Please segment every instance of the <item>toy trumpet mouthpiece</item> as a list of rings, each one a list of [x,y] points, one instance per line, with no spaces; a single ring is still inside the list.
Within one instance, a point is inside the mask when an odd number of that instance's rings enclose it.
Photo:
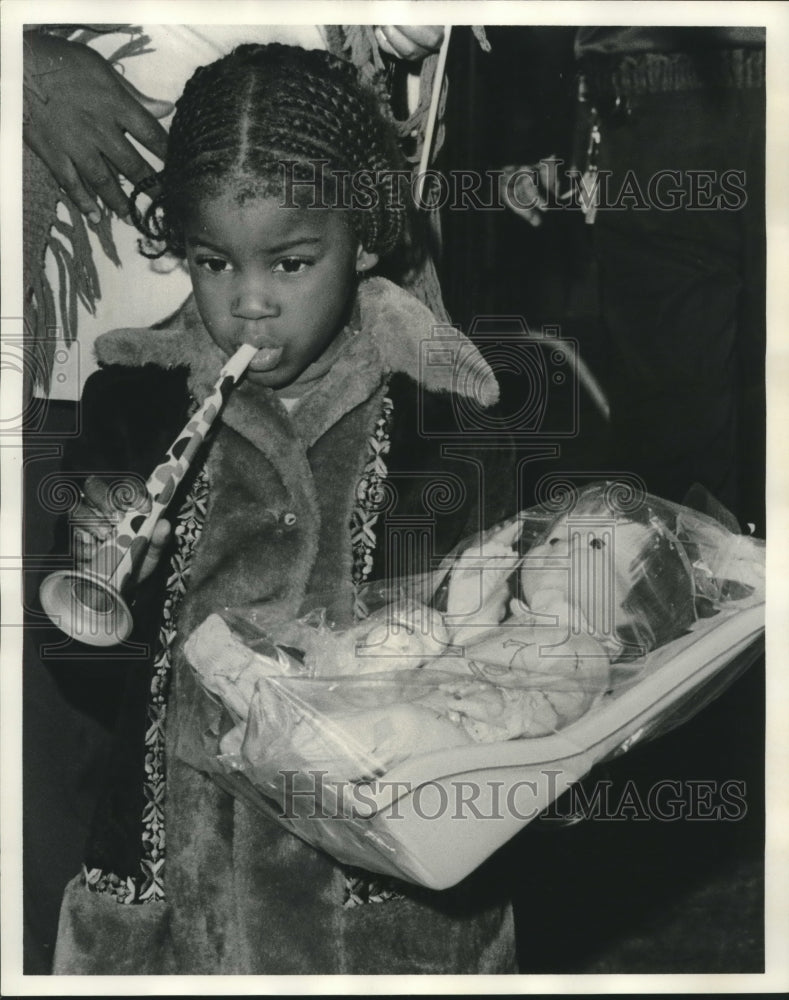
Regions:
[[[63,570],[48,575],[41,585],[39,593],[42,606],[47,615],[69,636],[83,643],[101,647],[114,645],[127,639],[133,629],[133,619],[127,604],[117,589],[100,576],[89,571]]]

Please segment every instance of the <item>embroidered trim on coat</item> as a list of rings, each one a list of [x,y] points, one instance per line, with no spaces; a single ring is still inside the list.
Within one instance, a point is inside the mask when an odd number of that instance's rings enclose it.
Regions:
[[[357,492],[357,500],[351,519],[351,536],[353,556],[353,580],[355,591],[354,615],[357,621],[369,616],[369,611],[359,590],[368,579],[373,567],[373,555],[376,545],[375,528],[381,513],[381,505],[384,498],[384,483],[388,474],[386,459],[390,449],[390,432],[393,410],[392,400],[388,396],[383,399],[381,414],[368,441],[368,458]],[[403,897],[384,875],[372,879],[366,874],[360,875],[350,868],[343,867],[344,884],[342,905],[345,909],[372,903],[380,903]]]
[[[110,893],[119,904],[145,903],[164,900],[165,831],[164,826],[165,774],[165,731],[166,701],[171,671],[171,648],[177,634],[175,623],[177,609],[186,588],[192,554],[200,536],[205,518],[209,486],[206,469],[200,469],[186,499],[175,519],[176,548],[171,561],[153,670],[148,708],[148,727],[145,735],[144,788],[145,803],[142,816],[142,848],[139,875],[123,878],[96,868],[89,870],[83,866],[83,877],[88,890]]]
[[[351,540],[353,556],[352,576],[355,592],[354,615],[357,621],[368,617],[369,611],[358,591],[368,579],[373,567],[373,555],[376,545],[375,527],[380,516],[382,502],[384,495],[384,484],[388,473],[386,459],[390,449],[390,432],[393,410],[392,400],[387,395],[382,402],[382,412],[368,441],[368,459],[357,489],[356,503],[351,518]]]
[[[343,909],[349,909],[357,906],[383,902],[403,898],[402,894],[393,888],[394,883],[385,876],[371,878],[366,873],[360,877],[353,875],[349,872],[345,872],[345,880],[343,904]]]
[[[149,725],[145,735],[145,763],[142,850],[139,875],[124,878],[98,868],[83,867],[83,880],[89,890],[108,894],[121,904],[140,904],[164,900],[165,834],[164,824],[165,778],[165,732],[166,702],[171,670],[171,649],[177,634],[175,623],[177,608],[186,589],[192,555],[204,525],[209,487],[207,473],[201,468],[176,519],[175,533],[177,544],[171,561],[152,677],[148,713]],[[370,612],[358,592],[371,574],[376,541],[375,528],[380,516],[385,482],[388,472],[386,461],[390,448],[390,430],[393,411],[392,399],[384,397],[380,416],[368,441],[368,457],[360,483],[350,525],[353,560],[353,583],[357,591],[354,612],[357,621],[366,618]],[[346,908],[403,898],[385,876],[370,878],[354,869],[343,868],[344,882],[342,906]]]

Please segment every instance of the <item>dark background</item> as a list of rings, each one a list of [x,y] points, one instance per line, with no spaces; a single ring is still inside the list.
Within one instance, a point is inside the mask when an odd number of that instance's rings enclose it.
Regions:
[[[631,780],[643,799],[656,781],[743,781],[746,788],[747,815],[736,822],[587,820],[568,826],[535,821],[501,851],[492,864],[505,866],[515,897],[522,973],[669,973],[758,972],[763,970],[764,662],[760,659],[717,700],[684,726],[596,770],[590,778],[611,781],[614,802]],[[443,212],[443,252],[438,266],[451,319],[467,332],[476,317],[487,314],[522,316],[532,330],[549,323],[577,341],[582,358],[605,386],[605,352],[597,322],[588,228],[576,212],[556,213],[537,230],[507,212]],[[572,28],[507,29],[487,28],[493,51],[485,55],[468,29],[455,28],[449,53],[446,139],[437,167],[489,170],[511,163],[530,163],[549,153],[570,159],[573,94]],[[26,972],[47,973],[55,937],[58,906],[65,882],[79,870],[83,842],[107,737],[92,720],[72,709],[38,657],[41,641],[57,641],[57,631],[30,620],[24,682]],[[38,575],[52,544],[55,509],[39,488],[56,468],[63,436],[76,429],[77,405],[50,402],[31,406],[25,468],[26,596],[32,607]],[[558,455],[547,463],[535,463],[524,486],[525,500],[537,477],[545,472],[607,470],[607,424],[582,390],[575,437],[557,439]],[[564,414],[574,399],[556,390],[550,404]],[[505,380],[505,401],[517,406],[519,385]]]
[[[588,820],[561,828],[547,822],[531,824],[500,853],[517,886],[517,915],[522,973],[674,973],[757,972],[763,970],[764,715],[764,659],[757,654],[756,663],[717,700],[684,726],[594,771],[585,784],[591,789],[597,779],[612,782],[611,797],[615,802],[630,781],[643,799],[656,781],[742,780],[747,788],[747,815],[737,822]],[[532,331],[550,323],[577,342],[579,353],[604,388],[607,377],[605,343],[598,323],[590,228],[577,211],[554,212],[536,229],[509,212],[442,212],[443,252],[440,267],[442,290],[452,318],[467,333],[476,316],[487,313],[521,315]],[[574,64],[572,27],[508,28],[486,27],[493,52],[484,54],[469,29],[454,28],[448,59],[447,131],[438,167],[492,170],[507,164],[530,164],[553,153],[570,165],[573,149]],[[609,470],[607,425],[587,394],[580,390],[577,437],[559,440],[560,456],[534,468],[532,484],[543,472]],[[514,412],[519,387],[507,381],[505,385]],[[555,407],[566,408],[572,402],[553,389]]]

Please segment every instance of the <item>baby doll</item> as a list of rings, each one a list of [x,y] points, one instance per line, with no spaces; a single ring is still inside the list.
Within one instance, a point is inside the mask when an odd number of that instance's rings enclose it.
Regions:
[[[456,746],[552,734],[581,717],[607,691],[611,662],[640,655],[683,633],[695,618],[693,573],[682,545],[652,508],[615,518],[604,505],[599,487],[584,491],[570,512],[552,520],[523,557],[516,553],[523,526],[518,517],[483,538],[477,555],[467,549],[457,558],[433,602],[446,604],[443,612],[414,600],[393,604],[342,635],[296,622],[271,638],[303,651],[303,660],[258,657],[238,641],[220,619],[208,622],[189,639],[186,652],[207,687],[219,694],[240,721],[222,741],[223,754],[241,756],[260,769],[262,754],[280,767],[324,767],[332,776],[353,780],[380,774],[406,757]],[[249,712],[258,718],[269,742],[264,749],[244,737]]]

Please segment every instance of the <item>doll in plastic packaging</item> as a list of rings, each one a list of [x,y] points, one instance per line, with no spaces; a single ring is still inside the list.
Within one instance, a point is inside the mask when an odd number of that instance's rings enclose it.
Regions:
[[[578,492],[570,508],[559,514],[541,509],[526,511],[464,547],[442,567],[431,594],[401,586],[396,599],[344,634],[306,622],[291,623],[262,642],[244,643],[215,615],[190,638],[186,652],[206,688],[220,697],[237,723],[222,739],[221,752],[240,766],[265,775],[268,766],[324,769],[333,777],[357,781],[377,775],[410,756],[475,743],[544,736],[558,731],[584,715],[610,689],[612,664],[634,661],[690,629],[703,603],[710,609],[721,597],[721,583],[736,556],[736,535],[682,507],[646,495],[618,508],[612,483],[597,483]]]

